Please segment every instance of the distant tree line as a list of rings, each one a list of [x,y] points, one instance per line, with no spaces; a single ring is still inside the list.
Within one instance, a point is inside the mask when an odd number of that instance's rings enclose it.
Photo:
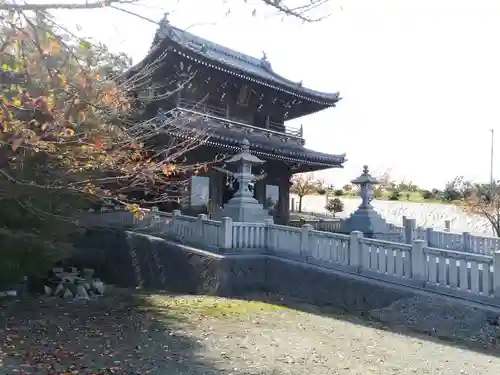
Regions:
[[[460,202],[465,200],[476,190],[479,185],[466,180],[463,176],[459,176],[446,183],[444,189],[432,188],[434,189],[423,189],[411,181],[404,180],[397,182],[391,179],[390,170],[377,177],[381,184],[374,187],[374,199],[385,199],[394,201],[403,200],[411,201],[415,200],[453,202]],[[299,207],[302,207],[302,198],[307,195],[317,194],[318,195],[332,195],[336,197],[349,196],[358,196],[358,187],[350,184],[346,184],[338,188],[331,184],[327,184],[324,180],[315,178],[313,174],[302,174],[300,175],[295,175],[292,180],[292,193],[296,194],[299,198]]]

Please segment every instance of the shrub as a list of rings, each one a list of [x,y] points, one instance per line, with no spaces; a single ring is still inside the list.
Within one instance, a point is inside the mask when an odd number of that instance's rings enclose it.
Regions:
[[[329,200],[325,207],[325,209],[329,212],[330,212],[334,217],[336,213],[341,212],[344,210],[344,205],[342,201],[338,198],[334,198]]]
[[[406,199],[409,200],[411,196],[411,193],[407,192],[406,194],[405,192]]]
[[[319,187],[321,188],[317,188],[316,193],[317,191],[317,194],[321,195],[325,195],[327,191],[325,188]]]
[[[383,194],[383,191],[381,187],[375,187],[373,190],[373,197],[377,199],[381,198]]]
[[[443,194],[442,199],[445,201],[452,201],[459,200],[462,198],[462,194],[458,191],[452,188],[446,188],[443,192]]]
[[[432,199],[434,198],[434,194],[430,191],[428,190],[424,190],[421,192],[423,199],[429,200],[427,199]]]
[[[340,189],[338,189],[334,191],[334,195],[337,197],[345,195],[344,194],[344,190]]]
[[[392,192],[388,199],[394,201],[399,200],[401,196],[401,192],[400,192],[396,190]]]

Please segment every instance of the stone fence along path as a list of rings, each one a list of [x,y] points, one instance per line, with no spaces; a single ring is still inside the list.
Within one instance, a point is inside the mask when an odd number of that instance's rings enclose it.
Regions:
[[[431,228],[427,228],[417,227],[415,219],[409,219],[403,218],[403,222],[401,226],[393,224],[389,224],[390,230],[398,235],[392,236],[395,241],[406,243],[412,243],[412,241],[417,239],[426,241],[429,246],[435,248],[480,254],[485,254],[490,255],[497,251],[500,251],[500,238],[475,235],[467,232],[459,233],[453,233],[448,230],[442,231]],[[332,219],[330,220],[308,220],[304,221],[296,220],[289,223],[293,226],[298,228],[304,224],[311,224],[315,230],[330,232],[339,232],[340,230],[342,219]]]
[[[144,230],[157,236],[166,235],[188,245],[199,246],[207,250],[215,252],[250,254],[263,253],[279,257],[302,261],[314,266],[323,267],[415,288],[424,289],[473,301],[494,305],[500,305],[500,251],[489,254],[476,254],[431,247],[422,239],[415,239],[410,243],[398,243],[368,238],[364,238],[362,233],[356,231],[349,234],[342,234],[313,230],[311,225],[306,224],[299,228],[277,225],[270,221],[263,223],[250,223],[234,222],[229,218],[224,218],[220,221],[211,220],[202,214],[195,217],[181,215],[180,211],[174,211],[171,215],[156,211],[148,211],[145,219],[138,220],[129,212],[116,212],[102,213],[101,218],[109,225],[113,223]]]
[[[376,211],[388,222],[399,226],[403,217],[415,219],[417,226],[439,230],[445,230],[445,222],[450,221],[452,230],[459,233],[464,232],[469,232],[476,235],[487,236],[494,236],[489,222],[481,216],[466,213],[463,209],[457,206],[448,204],[426,203],[415,203],[399,201],[389,201],[375,200],[371,202]],[[325,208],[326,196],[312,195],[303,198],[302,208],[304,212],[314,212],[324,214],[328,214]],[[346,217],[356,210],[361,201],[359,198],[340,197],[344,204],[344,212],[336,215],[341,218]],[[292,195],[290,199],[294,198],[296,205],[298,201],[298,197]]]

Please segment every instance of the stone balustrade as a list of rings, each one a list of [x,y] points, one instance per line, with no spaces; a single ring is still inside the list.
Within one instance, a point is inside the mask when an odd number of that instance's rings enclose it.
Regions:
[[[492,254],[497,251],[500,251],[500,238],[474,235],[468,232],[458,233],[451,232],[449,221],[445,223],[446,230],[441,231],[430,228],[417,227],[415,219],[409,219],[403,218],[403,222],[401,226],[393,224],[389,224],[389,228],[394,233],[399,235],[395,237],[398,242],[409,243],[416,239],[424,240],[432,247],[442,249],[459,251],[480,254]],[[308,224],[312,225],[314,229],[329,232],[338,232],[341,227],[342,219],[331,219],[329,220],[295,220],[289,224],[295,227],[299,227],[304,224]]]
[[[262,223],[249,223],[235,222],[226,217],[220,221],[210,220],[203,214],[193,217],[182,215],[180,211],[173,211],[171,215],[154,210],[145,210],[144,218],[137,218],[132,213],[124,212],[101,213],[101,217],[109,216],[115,220],[130,224],[137,230],[143,230],[158,236],[166,236],[191,246],[198,246],[210,251],[244,254],[260,253],[307,262],[312,265],[324,267],[417,288],[423,288],[445,294],[487,303],[500,297],[500,251],[491,251],[487,255],[440,248],[436,248],[421,238],[425,235],[433,241],[445,244],[444,236],[428,230],[422,231],[408,223],[401,231],[405,236],[405,241],[400,243],[363,237],[361,232],[355,231],[349,234],[342,234],[315,230],[310,224],[304,224],[301,228],[273,224],[272,219]]]
[[[465,252],[479,254],[491,255],[500,250],[500,238],[494,237],[476,236],[468,232],[458,233],[454,233],[449,230],[445,231],[439,231],[432,228],[427,228],[417,227],[415,219],[409,219],[403,218],[403,227],[393,226],[394,230],[401,232],[401,241],[408,243],[416,239],[420,239],[426,241],[429,246],[435,248]]]

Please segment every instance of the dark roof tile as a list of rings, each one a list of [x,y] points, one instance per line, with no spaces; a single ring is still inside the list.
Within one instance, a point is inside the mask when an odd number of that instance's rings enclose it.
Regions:
[[[153,46],[157,48],[167,39],[195,53],[199,56],[212,61],[223,65],[231,69],[235,69],[250,75],[258,79],[280,86],[289,92],[298,96],[303,96],[308,99],[326,105],[332,106],[341,99],[338,93],[326,93],[306,88],[302,86],[302,82],[294,82],[283,77],[274,72],[269,62],[265,56],[260,59],[238,52],[200,37],[181,29],[172,26],[169,22],[164,19],[160,23],[160,25],[154,39]]]

